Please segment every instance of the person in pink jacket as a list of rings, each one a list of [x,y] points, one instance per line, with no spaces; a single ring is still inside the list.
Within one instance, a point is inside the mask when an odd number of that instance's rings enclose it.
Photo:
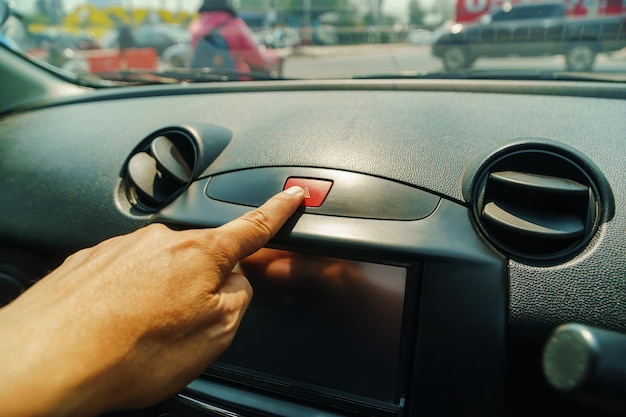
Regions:
[[[191,67],[196,68],[209,67],[248,73],[256,71],[277,75],[282,59],[275,53],[260,47],[246,23],[239,17],[230,0],[205,0],[199,10],[199,15],[189,26],[193,55]]]

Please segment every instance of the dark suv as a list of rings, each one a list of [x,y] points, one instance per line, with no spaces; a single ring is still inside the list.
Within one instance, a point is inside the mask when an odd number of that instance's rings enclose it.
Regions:
[[[445,69],[451,71],[467,68],[479,57],[500,57],[514,55],[522,56],[565,55],[567,69],[573,71],[589,71],[592,67],[597,53],[618,50],[626,46],[626,28],[624,24],[624,16],[588,19],[566,17],[563,3],[544,3],[513,6],[507,3],[498,11],[490,15],[484,15],[477,24],[466,25],[456,24],[434,42],[432,48],[433,55],[441,58]]]

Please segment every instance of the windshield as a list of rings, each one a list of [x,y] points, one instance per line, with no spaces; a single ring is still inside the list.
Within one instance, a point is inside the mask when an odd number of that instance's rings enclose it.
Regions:
[[[77,75],[82,80],[115,80],[123,82],[241,81],[263,79],[302,79],[382,77],[511,78],[597,79],[623,81],[626,73],[626,2],[619,0],[515,0],[508,2],[499,0],[133,0],[0,0],[9,2],[11,14],[0,30],[0,46]]]

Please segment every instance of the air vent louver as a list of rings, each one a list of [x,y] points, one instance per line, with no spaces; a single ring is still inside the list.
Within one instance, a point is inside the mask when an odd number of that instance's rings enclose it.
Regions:
[[[192,140],[184,132],[172,130],[163,132],[158,136],[149,140],[147,145],[131,156],[128,162],[125,176],[128,182],[128,191],[129,197],[134,207],[147,212],[155,211],[170,201],[186,188],[192,180],[196,162],[196,152]]]
[[[600,217],[600,203],[598,189],[591,177],[574,159],[551,150],[533,149],[523,149],[504,153],[484,168],[475,179],[473,191],[473,213],[477,224],[482,233],[493,245],[506,254],[525,260],[553,260],[570,256],[583,248],[589,241],[597,228]]]

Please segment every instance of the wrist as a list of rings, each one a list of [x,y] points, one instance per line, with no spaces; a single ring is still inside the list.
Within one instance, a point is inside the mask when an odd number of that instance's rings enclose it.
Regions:
[[[87,404],[90,391],[86,382],[89,377],[84,373],[88,367],[81,367],[75,363],[71,365],[74,354],[64,349],[73,343],[69,340],[60,340],[54,335],[54,331],[46,326],[44,320],[36,314],[28,316],[18,303],[12,304],[0,309],[0,326],[4,335],[0,340],[0,415],[16,417],[25,416],[65,416],[76,415],[79,409],[81,417],[99,413],[94,404]]]

